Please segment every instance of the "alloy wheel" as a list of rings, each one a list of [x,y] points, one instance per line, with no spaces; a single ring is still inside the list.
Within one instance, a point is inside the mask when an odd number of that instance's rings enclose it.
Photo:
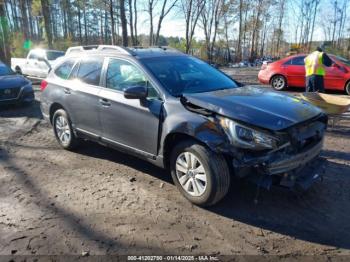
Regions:
[[[345,88],[345,91],[347,95],[350,95],[350,82],[348,82]]]
[[[272,85],[275,90],[282,90],[285,86],[285,79],[281,76],[276,76],[278,77],[274,77],[272,81]]]
[[[207,185],[207,177],[204,166],[201,162],[193,153],[187,152],[183,152],[177,157],[176,164],[176,172],[177,178],[180,184],[185,191],[192,196],[197,197],[203,195],[206,189]]]
[[[55,125],[57,136],[62,144],[65,145],[69,144],[71,137],[71,132],[70,127],[68,121],[64,116],[61,115],[56,118]]]

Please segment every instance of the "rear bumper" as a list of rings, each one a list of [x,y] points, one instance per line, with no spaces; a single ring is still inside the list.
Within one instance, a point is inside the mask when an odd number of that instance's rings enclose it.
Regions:
[[[265,70],[260,70],[258,74],[258,79],[260,83],[265,84],[269,84],[270,78],[269,74],[266,72],[266,68]]]

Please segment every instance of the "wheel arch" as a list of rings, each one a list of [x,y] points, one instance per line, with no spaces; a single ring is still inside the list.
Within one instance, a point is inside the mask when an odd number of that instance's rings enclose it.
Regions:
[[[177,143],[181,141],[190,140],[192,140],[206,147],[209,147],[204,142],[197,138],[191,135],[185,133],[177,132],[173,132],[168,134],[164,140],[163,145],[164,167],[168,168],[170,163],[170,157],[172,150]]]
[[[229,142],[226,138],[226,135],[221,133],[213,132],[215,130],[202,130],[195,132],[186,132],[175,130],[167,134],[163,142],[162,151],[164,166],[168,168],[170,156],[172,149],[178,142],[186,140],[192,140],[216,153],[225,155],[229,150]]]
[[[56,111],[60,109],[62,109],[66,111],[64,107],[59,103],[56,102],[54,103],[50,106],[49,115],[50,122],[52,125],[53,116]]]
[[[227,193],[230,187],[231,174],[228,161],[223,154],[216,154],[216,152],[211,150],[210,146],[196,137],[187,134],[179,133],[173,133],[167,138],[173,141],[167,146],[174,145],[177,149],[177,154],[168,157],[168,163],[165,167],[170,168],[171,175],[175,184],[184,196],[193,203],[202,206],[209,206],[214,204],[221,200]],[[196,153],[200,155],[199,159],[205,161],[208,166],[206,177],[209,178],[209,192],[207,189],[199,196],[193,196],[180,184],[176,169],[176,160],[179,153],[184,152],[184,147],[190,146],[194,149],[192,146],[199,146],[203,148],[196,147]],[[183,142],[189,141],[191,143],[186,143],[181,145],[176,143],[180,141],[176,139],[176,135]],[[168,148],[169,154],[171,151],[171,147]],[[196,143],[196,145],[192,144],[192,141]]]

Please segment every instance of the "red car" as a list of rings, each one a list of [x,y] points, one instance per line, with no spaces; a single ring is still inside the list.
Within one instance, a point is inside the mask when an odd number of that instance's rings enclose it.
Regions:
[[[305,54],[299,54],[282,59],[269,64],[263,64],[258,76],[259,81],[264,84],[270,84],[276,90],[282,90],[287,88],[288,86],[295,87],[305,88],[305,67],[304,62]],[[328,55],[334,62],[331,67],[326,67],[325,84],[325,89],[345,91],[350,96],[350,61],[341,57],[333,55]]]

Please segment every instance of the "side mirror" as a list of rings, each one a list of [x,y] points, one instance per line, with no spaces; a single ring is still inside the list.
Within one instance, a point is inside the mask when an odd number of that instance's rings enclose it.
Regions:
[[[124,97],[128,99],[143,99],[147,97],[148,95],[148,90],[146,87],[142,86],[131,86],[133,87],[129,87],[124,90]]]

